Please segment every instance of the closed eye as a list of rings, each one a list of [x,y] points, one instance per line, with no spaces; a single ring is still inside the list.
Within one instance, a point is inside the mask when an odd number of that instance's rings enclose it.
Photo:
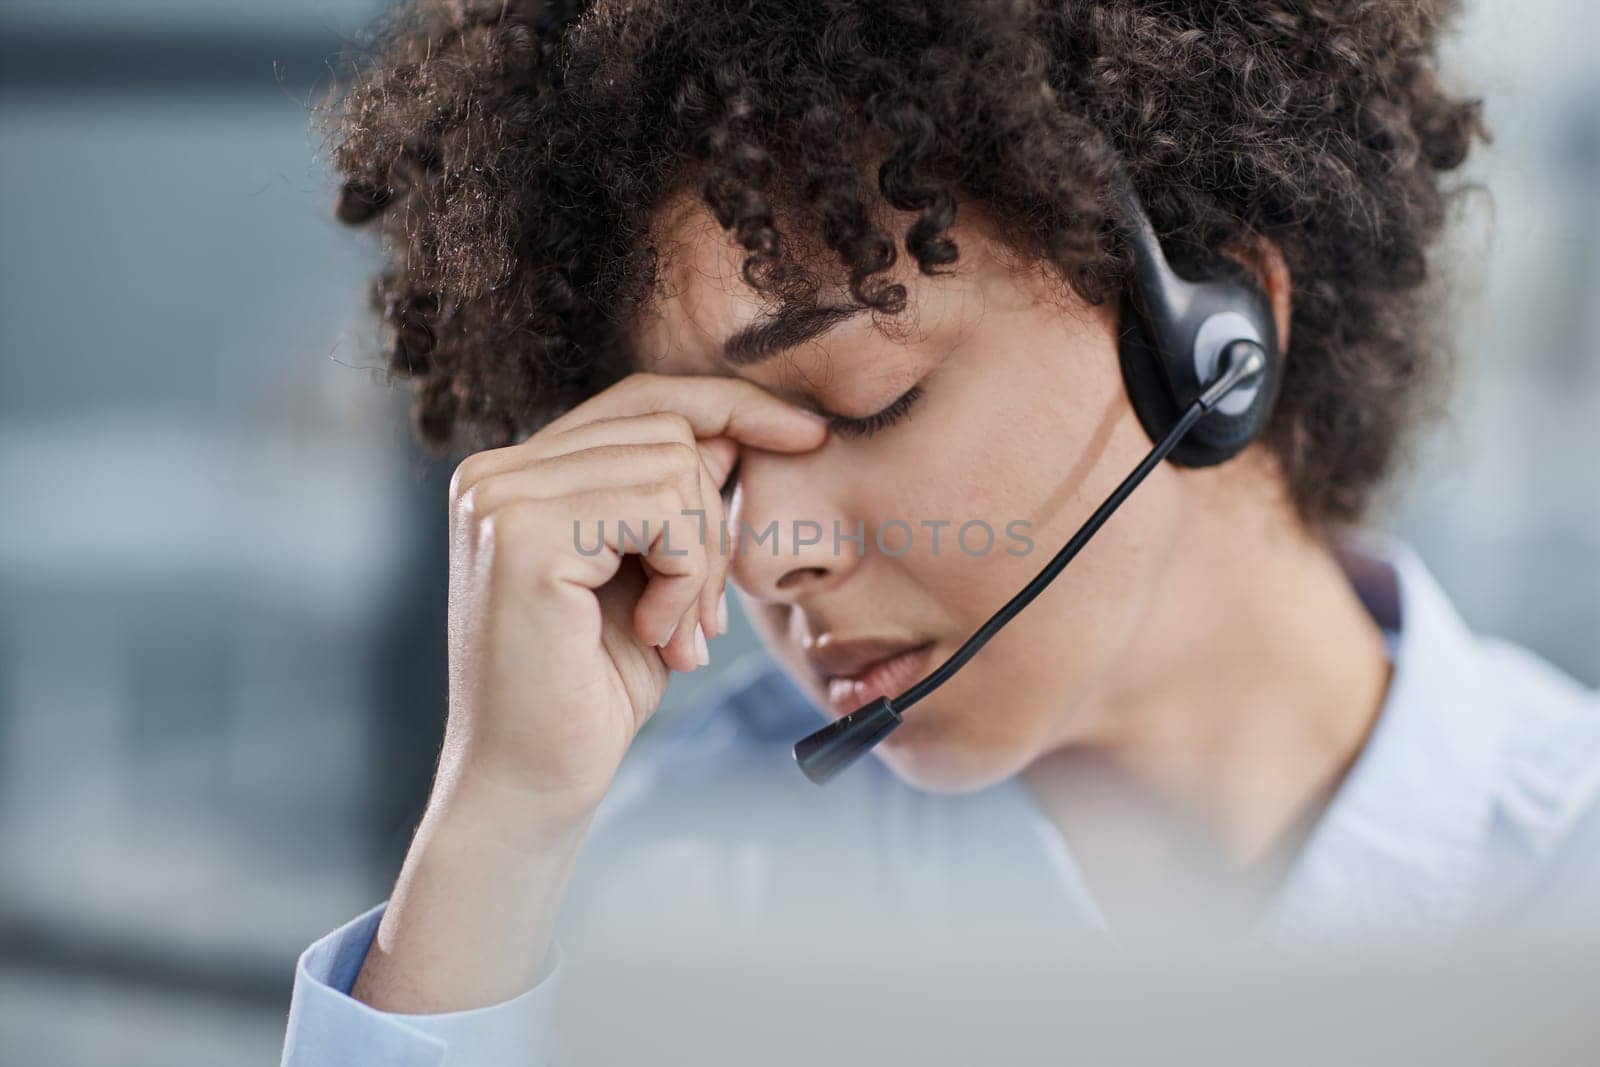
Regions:
[[[830,428],[844,436],[857,438],[870,437],[875,433],[892,425],[904,417],[912,406],[923,394],[920,382],[879,412],[862,418],[855,418],[832,414],[827,415]]]
[[[879,412],[860,418],[849,417],[823,412],[827,418],[831,429],[844,436],[859,438],[870,437],[875,433],[892,425],[905,417],[911,407],[924,393],[920,382]],[[730,498],[737,485],[742,458],[742,451],[720,490],[720,494],[726,500]]]

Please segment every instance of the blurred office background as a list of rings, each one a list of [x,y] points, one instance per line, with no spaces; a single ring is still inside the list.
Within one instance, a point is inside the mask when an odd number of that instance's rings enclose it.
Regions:
[[[0,1064],[273,1064],[278,1056],[294,955],[310,940],[384,897],[430,774],[443,711],[443,509],[449,466],[425,459],[407,437],[403,391],[386,385],[363,292],[376,249],[332,219],[332,188],[309,119],[342,41],[381,6],[376,0],[0,0]],[[1474,202],[1456,240],[1462,367],[1454,421],[1433,436],[1390,524],[1419,547],[1473,626],[1527,643],[1591,685],[1600,684],[1600,364],[1600,76],[1591,64],[1594,15],[1555,0],[1496,5],[1477,0],[1452,51],[1455,66],[1485,94],[1498,141],[1472,167],[1494,195]],[[668,704],[682,706],[755,643],[745,632],[718,641],[716,669],[676,680]]]

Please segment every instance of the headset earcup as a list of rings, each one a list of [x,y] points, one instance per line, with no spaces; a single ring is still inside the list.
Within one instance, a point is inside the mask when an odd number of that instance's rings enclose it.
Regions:
[[[1173,387],[1159,355],[1131,301],[1123,299],[1119,326],[1119,357],[1123,380],[1136,415],[1152,443],[1163,437],[1182,416],[1173,396]],[[1219,446],[1199,436],[1201,425],[1196,425],[1169,454],[1168,459],[1180,466],[1196,468],[1219,464],[1237,454],[1249,441],[1250,437],[1227,440]]]

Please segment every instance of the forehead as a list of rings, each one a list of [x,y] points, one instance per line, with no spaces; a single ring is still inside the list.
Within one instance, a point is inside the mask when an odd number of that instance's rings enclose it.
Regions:
[[[724,230],[698,196],[685,192],[666,201],[654,219],[653,240],[658,253],[657,287],[649,306],[634,327],[634,350],[638,368],[674,373],[727,373],[730,367],[719,358],[724,341],[779,303],[773,295],[753,289],[742,274],[748,252],[731,232]],[[1007,246],[983,212],[964,203],[949,234],[959,248],[958,262],[940,268],[940,276],[925,276],[903,246],[903,236],[918,214],[883,208],[876,225],[898,243],[896,261],[872,280],[906,286],[906,308],[898,315],[858,315],[836,326],[827,337],[843,342],[875,340],[905,342],[975,326],[984,312],[999,305],[1012,310],[1042,301],[1070,309],[1083,307],[1048,270]],[[846,273],[833,251],[820,247],[807,227],[783,227],[782,239],[813,280],[819,304],[852,305]]]
[[[642,357],[671,358],[674,362],[693,364],[683,369],[707,374],[722,367],[713,357],[725,338],[756,316],[769,301],[741,280],[742,265],[747,253],[730,232],[724,231],[702,202],[690,196],[678,196],[667,202],[654,219],[653,239],[658,256],[657,284],[649,305],[636,329],[635,349]]]

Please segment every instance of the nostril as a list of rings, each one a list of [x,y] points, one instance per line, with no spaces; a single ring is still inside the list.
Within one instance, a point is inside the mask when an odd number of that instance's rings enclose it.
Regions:
[[[779,591],[785,591],[797,585],[809,579],[819,579],[826,576],[827,572],[824,568],[816,567],[801,567],[792,569],[779,578],[776,584]]]

